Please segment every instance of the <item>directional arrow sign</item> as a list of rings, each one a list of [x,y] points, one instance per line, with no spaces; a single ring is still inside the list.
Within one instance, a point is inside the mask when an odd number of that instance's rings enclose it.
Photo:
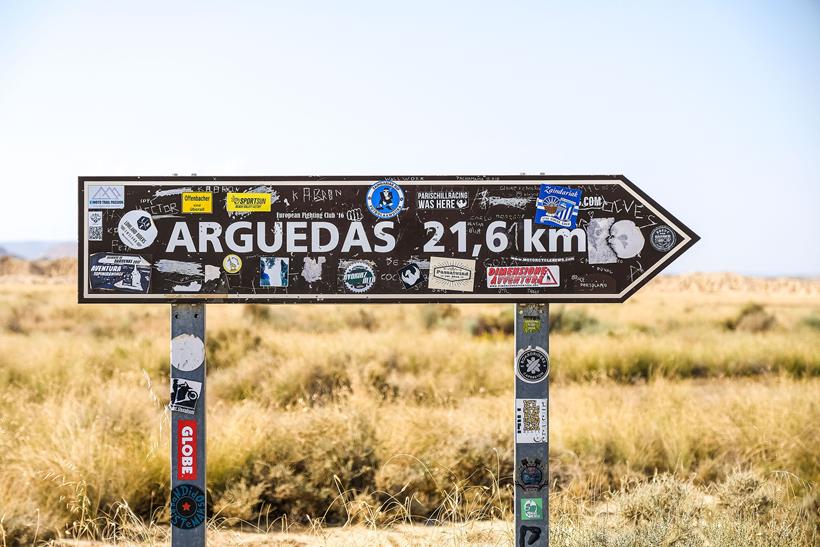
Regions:
[[[339,177],[79,177],[79,302],[519,302],[622,302],[698,240],[698,236],[623,176],[345,176]]]

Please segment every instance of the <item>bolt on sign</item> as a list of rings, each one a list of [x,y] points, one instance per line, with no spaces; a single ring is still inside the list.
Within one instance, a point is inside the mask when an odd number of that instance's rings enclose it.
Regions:
[[[354,177],[80,177],[79,182],[79,301],[83,303],[171,302],[170,364],[171,462],[170,517],[172,546],[205,546],[207,507],[205,428],[206,377],[205,303],[370,302],[515,302],[514,484],[515,542],[517,546],[543,547],[549,544],[549,302],[622,302],[698,240],[695,234],[623,176],[358,176]]]
[[[454,302],[616,302],[623,301],[698,240],[695,234],[623,176],[432,176],[420,177],[81,177],[79,183],[79,301],[84,302]]]

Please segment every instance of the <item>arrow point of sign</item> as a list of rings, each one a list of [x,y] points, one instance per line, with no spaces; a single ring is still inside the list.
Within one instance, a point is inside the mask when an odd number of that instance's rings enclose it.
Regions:
[[[624,302],[648,282],[701,239],[699,235],[687,226],[631,181],[625,175],[613,175],[608,177],[619,180],[639,201],[647,204],[658,213],[662,221],[687,238],[684,244],[671,250],[656,266],[655,271],[634,285],[616,301]]]

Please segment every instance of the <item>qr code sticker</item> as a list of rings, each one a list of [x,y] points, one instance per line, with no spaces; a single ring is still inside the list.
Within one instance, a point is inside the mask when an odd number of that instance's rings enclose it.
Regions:
[[[101,211],[90,211],[88,214],[88,241],[102,241],[103,237],[103,217]]]
[[[539,429],[540,425],[540,416],[538,411],[538,407],[535,400],[524,400],[523,411],[523,431],[535,431]]]
[[[547,399],[516,399],[516,442],[521,443],[545,443],[548,439],[548,432],[547,425],[548,421],[547,412]]]

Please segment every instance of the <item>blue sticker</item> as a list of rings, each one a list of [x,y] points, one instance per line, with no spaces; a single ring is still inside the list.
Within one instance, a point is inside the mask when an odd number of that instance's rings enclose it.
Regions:
[[[542,184],[536,204],[535,223],[563,228],[575,229],[582,193],[580,189]]]
[[[151,273],[151,264],[141,256],[107,253],[94,253],[89,260],[89,281],[91,290],[107,290],[119,292],[147,293],[150,285]]]
[[[404,205],[405,198],[404,193],[400,186],[391,180],[381,180],[371,186],[366,197],[366,204],[370,212],[379,219],[387,219],[396,217],[401,211]]]
[[[289,263],[289,258],[263,256],[260,259],[260,285],[263,287],[288,287]]]
[[[201,489],[194,485],[190,484],[181,484],[172,489],[171,496],[171,522],[173,526],[182,529],[192,529],[202,525],[205,520],[206,506],[206,502],[205,495]]]

